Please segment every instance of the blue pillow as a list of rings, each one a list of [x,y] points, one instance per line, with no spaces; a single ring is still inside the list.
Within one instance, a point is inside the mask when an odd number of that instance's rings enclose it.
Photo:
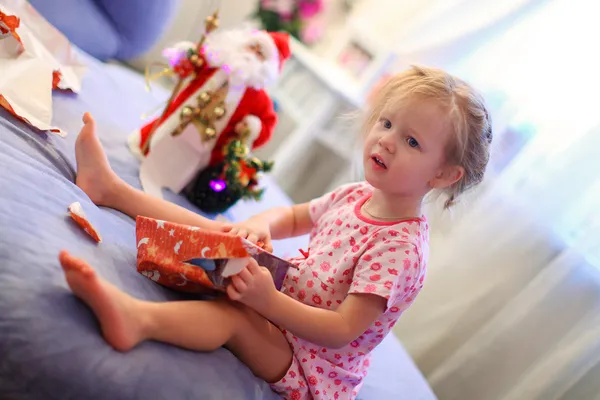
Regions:
[[[120,36],[121,45],[114,57],[120,59],[130,59],[142,54],[156,42],[170,24],[175,14],[179,0],[95,0],[99,7],[103,9],[110,18]]]
[[[93,56],[101,60],[106,60],[115,56],[121,46],[121,39],[119,34],[112,23],[94,1],[88,0],[30,0],[31,4],[52,24],[64,34],[72,43]]]
[[[30,0],[31,4],[51,23],[67,36],[71,42],[94,57],[103,61],[111,58],[122,59],[130,59],[140,55],[149,50],[169,25],[175,13],[179,0]]]

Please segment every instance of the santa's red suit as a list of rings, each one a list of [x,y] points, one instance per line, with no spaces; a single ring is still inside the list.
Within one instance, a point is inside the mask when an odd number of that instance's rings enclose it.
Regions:
[[[173,124],[163,124],[169,117],[172,122],[174,114],[178,116],[184,104],[208,89],[207,82],[220,79],[214,75],[218,73],[225,79],[236,81],[232,86],[242,86],[242,94],[237,96],[229,96],[226,107],[229,111],[226,116],[226,122],[217,129],[217,137],[204,145],[211,148],[210,158],[205,165],[215,165],[223,160],[222,148],[231,139],[237,135],[236,126],[241,122],[245,122],[250,134],[250,146],[254,149],[263,145],[270,139],[277,120],[272,101],[263,88],[276,79],[285,60],[290,57],[289,40],[287,34],[261,31],[230,31],[209,36],[201,55],[205,66],[196,72],[194,79],[186,85],[179,95],[174,100],[154,130],[149,148],[150,153],[156,140],[173,132]],[[244,70],[238,71],[240,76],[235,77],[230,65],[237,62],[231,59],[241,54],[252,55],[246,47],[254,43],[259,44],[264,58],[258,69],[246,75]],[[140,155],[158,118],[144,125],[130,144],[137,148],[132,150]]]

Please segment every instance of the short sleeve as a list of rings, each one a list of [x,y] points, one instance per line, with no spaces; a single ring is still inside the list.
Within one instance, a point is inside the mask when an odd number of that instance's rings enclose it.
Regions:
[[[386,298],[388,307],[410,298],[411,294],[422,286],[422,276],[423,268],[419,250],[415,244],[402,241],[393,240],[386,242],[376,243],[359,258],[354,271],[353,279],[349,293],[361,293],[374,294]]]
[[[365,189],[365,182],[360,182],[358,183],[354,183],[343,185],[334,190],[322,196],[312,200],[309,204],[309,211],[311,219],[315,224],[325,212],[329,210],[337,204],[340,204],[341,200],[354,194],[358,195],[356,197],[364,195]]]

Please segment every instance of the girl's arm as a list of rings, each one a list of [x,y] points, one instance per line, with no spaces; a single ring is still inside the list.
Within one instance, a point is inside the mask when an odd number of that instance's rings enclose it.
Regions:
[[[350,294],[335,311],[313,307],[302,303],[280,292],[275,288],[271,274],[266,268],[259,267],[255,260],[250,259],[248,266],[237,275],[232,277],[232,282],[227,289],[227,293],[232,300],[242,302],[255,310],[276,325],[293,333],[297,336],[317,345],[332,348],[340,348],[353,341],[365,331],[385,310],[388,301],[380,296],[372,294]]]
[[[288,330],[303,339],[320,346],[331,348],[340,348],[347,345],[366,331],[381,315],[385,310],[387,300],[382,297],[370,294],[350,294],[338,308],[334,311],[308,306],[278,291],[276,298],[269,307],[264,310],[259,311],[264,317],[280,327]]]
[[[257,221],[267,225],[273,239],[283,239],[298,236],[309,233],[313,225],[309,212],[309,202],[289,207],[277,207],[254,216],[248,221]]]

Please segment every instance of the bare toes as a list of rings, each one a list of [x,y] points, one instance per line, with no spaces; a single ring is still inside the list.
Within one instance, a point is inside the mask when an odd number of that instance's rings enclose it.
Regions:
[[[59,255],[59,260],[64,271],[76,271],[86,276],[91,276],[94,272],[92,268],[83,260],[79,258],[73,256],[65,250],[62,250]]]
[[[89,112],[87,112],[83,114],[82,120],[84,124],[93,123],[94,121],[93,117],[92,116]]]

